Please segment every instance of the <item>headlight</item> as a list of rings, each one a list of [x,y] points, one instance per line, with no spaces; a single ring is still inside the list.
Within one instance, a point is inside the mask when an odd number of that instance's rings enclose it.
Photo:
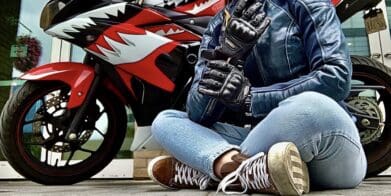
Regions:
[[[40,21],[40,27],[45,30],[49,27],[52,23],[53,18],[59,13],[59,11],[65,7],[65,3],[64,3],[60,0],[52,0],[46,4],[42,11]]]

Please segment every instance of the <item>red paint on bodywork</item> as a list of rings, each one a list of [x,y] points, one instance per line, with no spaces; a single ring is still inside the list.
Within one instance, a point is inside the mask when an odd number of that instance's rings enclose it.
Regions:
[[[132,95],[135,95],[132,88],[130,83],[130,79],[135,76],[153,85],[169,92],[173,91],[176,85],[156,66],[156,60],[159,55],[166,53],[166,54],[170,53],[173,49],[179,45],[179,43],[175,41],[171,41],[155,49],[155,50],[145,57],[136,62],[119,64],[112,66],[115,66],[121,78],[128,88]],[[118,24],[112,26],[103,32],[96,41],[88,46],[87,49],[98,54],[104,55],[99,47],[109,50],[114,52],[115,51],[105,39],[111,39],[117,42],[126,44],[125,40],[123,40],[118,34],[141,35],[146,34],[146,30],[139,28],[132,24],[128,24],[127,22],[132,22],[130,18],[130,20],[125,23]],[[151,16],[147,16],[150,18],[143,21],[148,23],[152,20],[159,20]],[[132,18],[136,18],[146,18],[141,16],[136,16]],[[147,11],[144,12],[144,14],[152,13]],[[132,21],[137,24],[141,24],[136,21]],[[145,36],[146,40],[149,37]],[[159,14],[160,20],[162,19]]]
[[[112,93],[116,95],[121,101],[124,105],[128,104],[129,102],[130,101],[125,98],[125,97],[120,91],[110,80],[107,79],[103,81],[103,83],[104,87]]]
[[[218,12],[224,8],[226,4],[226,1],[224,0],[219,0],[214,3],[207,8],[193,15],[200,16],[213,16],[217,14],[217,12]],[[186,4],[182,6],[179,6],[174,9],[176,11],[192,14],[191,11],[193,9],[203,3],[205,3],[208,1],[213,1],[211,0],[196,0],[196,1]]]
[[[134,96],[132,97],[138,98],[135,95],[135,94],[131,85],[131,80],[133,77],[133,75],[132,74],[127,72],[123,70],[119,67],[117,67],[116,70],[117,72],[120,76],[125,85],[131,93]]]
[[[122,70],[118,71],[123,79],[127,79],[123,82],[129,83],[130,77],[123,75],[125,74],[120,71],[124,71],[129,74],[137,77],[142,80],[146,81],[146,82],[162,89],[169,92],[173,92],[175,85],[156,65],[156,58],[163,53],[168,53],[178,46],[175,42],[171,42],[160,47],[143,59],[139,61],[134,63],[130,63],[122,64],[116,66],[117,70]],[[131,86],[128,86],[129,90],[132,90]]]
[[[69,109],[75,108],[80,106],[84,101],[87,94],[91,86],[93,80],[95,76],[95,73],[93,68],[84,64],[79,63],[65,62],[55,63],[45,65],[32,69],[28,72],[21,76],[21,79],[27,80],[50,81],[60,81],[68,85],[71,89],[71,93],[67,107]]]
[[[334,6],[336,6],[340,4],[343,0],[331,0]]]
[[[87,49],[102,55],[104,54],[101,51],[97,46],[98,45],[106,49],[113,51],[114,49],[107,43],[106,38],[109,38],[120,43],[126,44],[124,40],[119,36],[119,33],[125,34],[140,35],[146,34],[145,30],[138,28],[131,24],[123,23],[119,23],[121,24],[114,25],[109,28],[102,33],[96,40],[95,42],[86,47]]]

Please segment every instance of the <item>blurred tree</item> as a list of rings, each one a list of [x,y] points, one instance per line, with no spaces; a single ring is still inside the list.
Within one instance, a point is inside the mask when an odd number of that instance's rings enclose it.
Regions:
[[[0,80],[12,80],[12,62],[10,56],[10,52],[11,46],[15,43],[17,32],[20,8],[21,4],[21,0],[0,0],[0,44]],[[1,111],[5,103],[9,96],[10,88],[6,86],[0,86],[0,109]],[[0,154],[0,160],[2,160],[1,153]]]
[[[12,74],[12,62],[10,56],[10,52],[11,46],[15,43],[17,32],[19,15],[21,2],[20,0],[12,1],[0,0],[0,21],[2,21],[0,24],[0,33],[1,31],[0,38],[0,80],[11,80]],[[2,108],[8,98],[10,89],[4,86],[0,88],[0,109]]]

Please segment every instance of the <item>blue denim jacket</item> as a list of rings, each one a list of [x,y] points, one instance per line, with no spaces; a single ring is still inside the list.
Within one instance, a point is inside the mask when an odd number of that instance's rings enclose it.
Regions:
[[[251,110],[254,117],[266,116],[272,109],[278,106],[279,102],[289,97],[305,91],[314,91],[322,93],[339,102],[345,99],[349,95],[352,68],[346,42],[335,9],[330,0],[265,0],[264,11],[271,20],[271,24],[264,34],[259,39],[246,60],[244,68],[245,74],[249,79],[252,86],[251,91],[252,97]],[[219,120],[225,108],[223,104],[211,97],[200,94],[197,90],[202,72],[206,65],[205,60],[200,59],[195,68],[195,78],[187,99],[187,111],[190,119],[204,125],[210,125]],[[210,22],[202,40],[200,51],[215,48],[218,43],[223,16],[223,12],[219,12]],[[228,10],[232,11],[233,6],[229,5]]]

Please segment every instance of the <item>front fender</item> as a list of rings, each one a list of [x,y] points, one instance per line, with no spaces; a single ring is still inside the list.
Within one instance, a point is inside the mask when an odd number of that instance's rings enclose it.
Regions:
[[[58,63],[54,63],[48,64],[32,69],[20,77],[24,80],[37,81],[58,81],[62,82],[66,84],[71,88],[71,92],[69,100],[67,107],[70,109],[78,107],[83,103],[90,88],[93,80],[95,77],[95,73],[93,68],[87,65],[81,63],[65,62]]]

